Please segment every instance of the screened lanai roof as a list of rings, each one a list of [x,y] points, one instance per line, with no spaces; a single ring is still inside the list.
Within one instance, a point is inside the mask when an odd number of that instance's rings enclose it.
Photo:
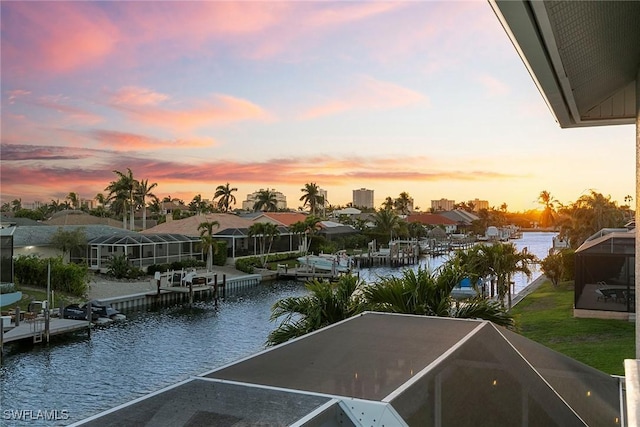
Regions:
[[[485,426],[508,425],[551,426],[620,426],[621,415],[618,380],[516,334],[485,321],[376,313],[365,313],[187,381],[90,419],[84,426],[146,425],[165,426],[225,425],[261,426],[265,425],[336,426],[365,425],[408,426]],[[219,424],[222,420],[231,420],[226,424]]]
[[[151,234],[147,235],[137,234],[130,234],[132,235],[116,236],[100,236],[90,240],[87,244],[94,245],[131,245],[144,244],[165,243],[200,242],[199,238],[185,236],[178,234]]]
[[[576,254],[627,254],[631,255],[635,254],[635,229],[630,230],[622,229],[603,229],[589,238],[576,250]]]

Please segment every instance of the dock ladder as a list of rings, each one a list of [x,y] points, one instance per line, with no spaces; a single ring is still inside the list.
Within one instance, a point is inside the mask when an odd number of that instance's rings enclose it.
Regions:
[[[38,343],[42,342],[43,338],[44,322],[45,322],[43,318],[36,318],[32,320],[31,327],[32,325],[31,331],[33,334],[33,343]]]

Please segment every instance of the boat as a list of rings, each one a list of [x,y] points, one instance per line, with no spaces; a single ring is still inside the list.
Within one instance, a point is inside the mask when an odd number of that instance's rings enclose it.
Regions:
[[[88,303],[91,307],[92,312],[97,314],[99,318],[105,318],[110,319],[113,321],[121,320],[125,320],[126,316],[110,306],[109,304],[102,302],[98,300],[92,300]]]
[[[451,297],[455,299],[466,299],[473,298],[478,296],[482,296],[482,283],[481,279],[475,287],[472,283],[468,277],[461,280],[453,289],[450,294]]]
[[[297,261],[303,266],[317,270],[326,271],[336,273],[345,273],[351,271],[351,258],[344,253],[332,254],[334,255],[329,254],[307,255],[297,258]]]

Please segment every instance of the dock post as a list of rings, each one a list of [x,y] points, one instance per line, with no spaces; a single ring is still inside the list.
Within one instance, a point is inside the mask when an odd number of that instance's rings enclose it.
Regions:
[[[16,327],[20,325],[20,307],[18,306],[16,306],[15,311],[15,317],[14,322]]]
[[[50,316],[49,301],[46,301],[46,306],[44,311],[45,321],[44,319],[45,325],[45,335],[46,343],[49,344],[50,332]]]
[[[190,282],[189,283],[189,303],[191,307],[193,304],[193,285],[192,281]]]
[[[92,312],[90,302],[87,302],[86,307],[87,312],[88,330],[88,337],[91,338],[91,328]]]
[[[226,274],[223,274],[222,285],[222,299],[225,300],[226,300]]]
[[[218,273],[214,274],[214,303],[216,307],[218,304],[218,278],[217,274]]]
[[[0,326],[0,366],[2,366],[3,362],[3,353],[4,333],[4,324],[3,322]]]

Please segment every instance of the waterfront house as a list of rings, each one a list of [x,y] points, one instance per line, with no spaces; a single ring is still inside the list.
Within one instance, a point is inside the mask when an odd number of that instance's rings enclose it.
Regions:
[[[416,222],[421,224],[429,228],[434,228],[438,227],[443,229],[447,235],[449,235],[457,232],[458,224],[457,222],[445,216],[440,214],[426,213],[414,213],[407,216],[406,221],[410,223]]]

